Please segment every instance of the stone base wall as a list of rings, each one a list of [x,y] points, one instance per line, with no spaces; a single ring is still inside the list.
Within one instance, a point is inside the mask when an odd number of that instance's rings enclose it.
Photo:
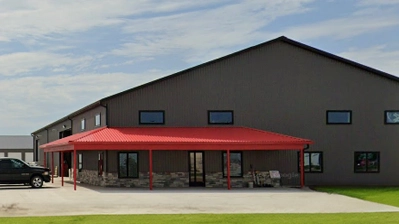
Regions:
[[[206,187],[215,188],[227,188],[227,177],[223,177],[223,173],[221,172],[217,172],[213,173],[207,173],[205,177],[206,184],[205,185]],[[248,182],[253,181],[252,175],[249,171],[248,173],[243,174],[243,177],[235,178],[237,177],[231,177],[231,187],[233,188],[237,188],[248,187]]]
[[[106,173],[104,174],[105,178],[105,186],[110,187],[122,187],[135,188],[133,187],[140,188],[148,188],[149,186],[149,173],[147,172],[140,172],[138,178],[118,178],[118,174],[116,173]]]
[[[187,172],[163,172],[161,173],[153,173],[153,186],[156,187],[189,187],[189,173]]]
[[[98,186],[115,187],[126,187],[149,188],[149,172],[139,172],[139,178],[118,178],[118,173],[105,173],[99,177],[97,171],[89,170],[82,170],[79,174],[77,178],[80,182]],[[189,176],[188,172],[164,172],[160,173],[153,173],[153,188],[172,187],[170,188],[179,187],[189,187]]]
[[[105,173],[99,177],[97,171],[91,170],[83,170],[79,173],[77,178],[80,182],[98,186],[113,187],[149,188],[149,172],[139,172],[139,178],[118,178],[118,173]],[[153,188],[182,188],[189,187],[189,172],[159,172],[157,173],[153,173]],[[227,178],[223,176],[223,172],[215,172],[205,174],[205,186],[209,188],[227,188]],[[247,188],[250,182],[254,182],[254,179],[251,172],[249,172],[238,178],[234,177],[231,178],[231,186],[234,188]],[[258,172],[258,177],[255,182],[254,185],[259,187],[270,186],[279,187],[281,182],[276,182],[269,177],[269,172],[265,172]]]
[[[98,171],[96,170],[83,170],[79,172],[78,171],[77,180],[81,182],[81,183],[85,183],[98,186],[105,186],[105,181],[103,177],[98,175]]]

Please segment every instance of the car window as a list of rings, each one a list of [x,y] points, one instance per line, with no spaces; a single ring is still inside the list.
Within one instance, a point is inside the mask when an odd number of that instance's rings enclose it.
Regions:
[[[0,169],[8,169],[12,168],[12,164],[10,160],[6,159],[8,160],[0,160]]]
[[[12,167],[13,168],[20,169],[18,168],[23,168],[25,164],[26,163],[24,163],[21,161],[13,159],[11,159]]]

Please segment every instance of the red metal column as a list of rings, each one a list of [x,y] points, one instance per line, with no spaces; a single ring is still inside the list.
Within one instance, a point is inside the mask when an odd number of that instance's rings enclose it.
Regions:
[[[47,167],[46,154],[46,152],[43,152],[44,157],[43,160],[44,158],[43,162],[43,166],[46,167]]]
[[[52,183],[54,183],[54,152],[51,152],[51,175]]]
[[[61,183],[63,187],[64,185],[64,154],[65,153],[61,152]]]
[[[153,167],[152,154],[152,150],[149,150],[149,187],[151,191],[153,188]]]
[[[301,149],[300,152],[300,183],[302,189],[304,186],[304,149]]]
[[[230,150],[227,150],[227,156],[226,154],[227,160],[227,165],[226,163],[227,169],[227,182],[228,190],[232,189],[231,188],[231,184],[230,171]]]
[[[76,170],[77,156],[76,150],[75,148],[73,152],[74,152],[73,158],[74,157],[73,171],[74,181],[74,189],[76,192],[76,180],[77,174]]]

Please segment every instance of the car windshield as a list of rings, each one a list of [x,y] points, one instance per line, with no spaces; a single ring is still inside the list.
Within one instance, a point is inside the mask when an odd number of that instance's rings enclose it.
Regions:
[[[18,159],[12,159],[16,162],[20,162],[28,166],[30,166],[28,163],[22,160]]]

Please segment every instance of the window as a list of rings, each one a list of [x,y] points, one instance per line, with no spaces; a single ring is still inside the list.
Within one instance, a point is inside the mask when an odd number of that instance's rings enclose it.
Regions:
[[[86,126],[86,124],[85,119],[82,119],[81,122],[81,130],[85,130]]]
[[[139,111],[139,123],[142,124],[163,124],[165,123],[164,116],[164,111]]]
[[[242,152],[230,152],[230,176],[233,177],[241,177],[243,176],[242,161]],[[222,161],[223,167],[223,177],[227,177],[227,160],[226,156],[228,154],[225,152],[223,152],[223,163]]]
[[[208,123],[211,124],[233,124],[233,111],[208,111]]]
[[[379,172],[379,165],[380,157],[379,152],[355,152],[355,159],[354,163],[355,167],[354,169],[356,173],[374,173]]]
[[[82,171],[83,165],[83,154],[79,153],[81,154],[78,154],[78,170],[81,171]]]
[[[385,111],[385,124],[399,124],[399,112],[398,110],[394,111],[395,110],[391,110],[389,111]]]
[[[352,111],[347,111],[329,110],[331,111],[327,111],[326,115],[327,119],[327,124],[351,124],[352,122]]]
[[[321,152],[304,152],[304,172],[309,173],[322,173],[323,171],[323,153]],[[300,155],[298,152],[298,171],[300,171]]]
[[[119,178],[138,178],[138,153],[134,152],[120,152],[118,158],[119,162],[118,160],[119,167],[118,172]]]
[[[101,114],[96,114],[95,117],[95,126],[100,126],[101,124]]]

